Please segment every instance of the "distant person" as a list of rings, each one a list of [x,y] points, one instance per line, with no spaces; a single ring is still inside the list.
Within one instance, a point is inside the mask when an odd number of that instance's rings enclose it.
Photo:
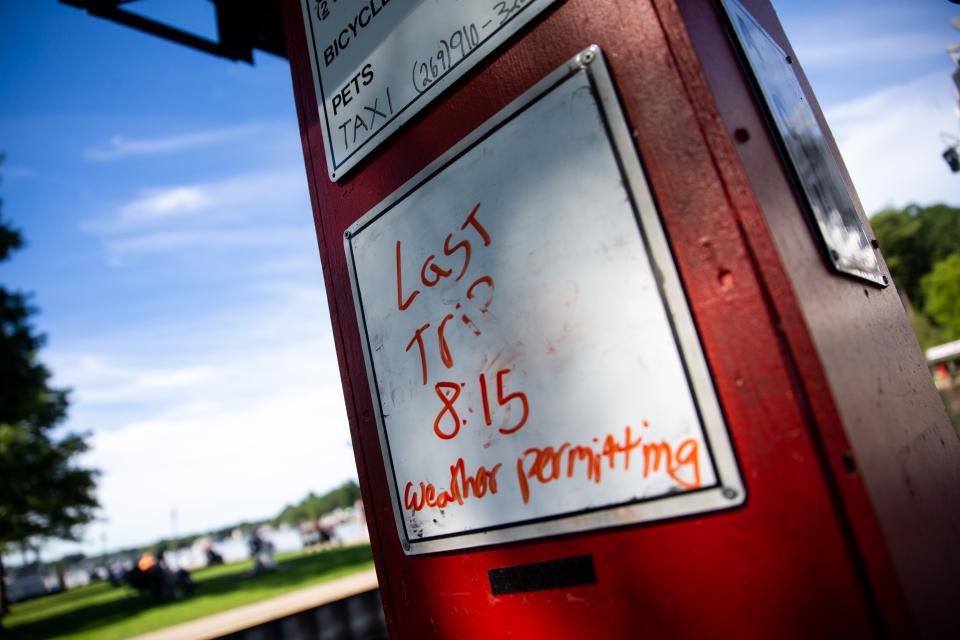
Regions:
[[[336,546],[342,543],[341,542],[334,526],[322,526],[320,529],[320,537],[321,543],[325,543],[331,546]]]
[[[142,594],[148,594],[153,601],[159,603],[174,599],[174,592],[172,580],[167,571],[160,563],[154,554],[145,551],[141,556],[134,567],[127,573],[127,580],[129,584]]]
[[[251,555],[254,561],[253,573],[256,574],[271,571],[277,566],[274,557],[273,544],[261,536],[259,530],[255,529],[252,534],[249,543]]]
[[[187,571],[182,568],[173,573],[162,560],[162,556],[158,557],[151,553],[145,551],[134,566],[127,572],[126,577],[127,582],[140,593],[148,595],[154,603],[161,603],[173,601],[192,595],[195,589],[195,584]]]
[[[216,566],[224,564],[223,556],[213,549],[213,545],[207,544],[204,551],[206,559],[207,566]]]
[[[138,560],[136,564],[136,569],[145,574],[154,568],[157,564],[155,556],[151,553],[145,551]]]
[[[195,584],[190,575],[189,572],[182,568],[179,568],[173,575],[174,586],[176,594],[178,600],[184,597],[192,596],[195,590]]]
[[[110,582],[113,586],[119,586],[123,580],[125,571],[119,561],[115,561],[109,566],[108,575]]]
[[[318,543],[322,545],[331,541],[332,536],[329,528],[322,526],[318,527]]]

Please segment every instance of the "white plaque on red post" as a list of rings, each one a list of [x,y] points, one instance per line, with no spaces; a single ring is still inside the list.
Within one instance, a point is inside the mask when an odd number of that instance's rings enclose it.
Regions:
[[[400,127],[555,0],[301,0],[321,123],[329,177],[338,180]]]

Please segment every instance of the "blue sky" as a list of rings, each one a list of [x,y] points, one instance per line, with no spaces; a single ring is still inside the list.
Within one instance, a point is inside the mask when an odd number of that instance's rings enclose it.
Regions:
[[[321,492],[355,475],[308,197],[288,69],[285,61],[258,53],[255,67],[227,62],[97,19],[59,3],[8,0],[0,5],[0,148],[8,155],[0,171],[4,216],[23,230],[29,246],[0,268],[0,283],[35,293],[38,327],[50,336],[42,357],[54,371],[57,384],[74,388],[69,427],[93,432],[89,463],[101,468],[102,520],[88,527],[86,550],[99,550],[104,534],[109,548],[147,542],[170,533],[170,509],[176,507],[180,532],[203,530],[243,519],[270,516],[311,490]],[[940,200],[960,203],[960,180],[942,162],[940,132],[959,134],[946,46],[960,38],[948,21],[960,8],[944,0],[890,2],[781,0],[774,3],[832,126],[866,209]],[[203,33],[212,33],[212,10],[203,0],[146,1],[143,10]]]
[[[872,3],[859,0],[774,0],[774,5],[830,124],[865,209],[870,215],[887,206],[900,206],[915,201],[922,204],[938,201],[960,203],[960,177],[949,173],[940,155],[945,147],[940,134],[960,135],[951,73],[954,67],[945,47],[960,40],[960,33],[949,24],[952,17],[960,16],[960,6],[944,0],[886,0]]]

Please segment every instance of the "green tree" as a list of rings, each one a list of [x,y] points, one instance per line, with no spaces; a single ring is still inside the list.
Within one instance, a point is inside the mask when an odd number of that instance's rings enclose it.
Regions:
[[[923,207],[913,204],[900,210],[888,209],[875,214],[871,219],[871,224],[886,262],[892,273],[897,286],[917,309],[924,309],[924,293],[921,286],[921,280],[932,268],[935,263],[944,259],[960,247],[960,208],[939,204]]]
[[[295,525],[301,522],[315,520],[319,517],[338,508],[345,508],[353,505],[356,500],[360,498],[360,488],[354,481],[348,481],[321,496],[310,493],[299,503],[295,505],[289,505],[275,518],[275,523],[285,523],[291,525]]]
[[[29,321],[34,311],[25,294],[0,287],[0,617],[7,612],[7,601],[3,583],[3,555],[17,545],[23,548],[47,538],[77,539],[80,527],[92,520],[98,504],[94,494],[97,472],[79,465],[76,458],[88,448],[83,435],[72,433],[58,435],[53,433],[66,417],[68,402],[67,390],[50,387],[50,372],[38,359],[38,353],[44,342],[44,336],[35,332]],[[20,234],[0,217],[0,261],[5,260],[24,243]]]
[[[920,221],[914,217],[906,210],[887,209],[877,214],[870,221],[888,267],[898,288],[912,301],[919,300],[919,280],[929,269],[924,253],[921,248]]]
[[[946,340],[954,340],[960,338],[960,253],[954,253],[935,264],[930,272],[922,278],[921,284],[925,302],[924,311],[944,330]]]
[[[908,315],[921,346],[926,348],[960,336],[954,328],[960,321],[960,308],[950,304],[950,263],[939,266],[960,248],[960,208],[939,204],[923,207],[913,204],[900,210],[892,209],[881,211],[872,217],[871,222],[881,250],[893,277],[894,282],[909,304]],[[939,274],[934,278],[931,273],[939,267]]]

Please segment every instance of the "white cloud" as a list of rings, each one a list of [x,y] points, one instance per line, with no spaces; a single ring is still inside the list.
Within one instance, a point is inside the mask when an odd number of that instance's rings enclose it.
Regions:
[[[84,155],[88,161],[107,161],[132,156],[150,156],[177,152],[184,150],[215,145],[255,133],[261,129],[260,125],[253,124],[240,126],[185,133],[153,138],[128,138],[116,134],[105,144],[87,150]]]
[[[112,544],[120,546],[148,542],[168,534],[170,507],[177,508],[181,532],[201,531],[230,524],[244,519],[275,516],[285,504],[302,498],[308,489],[323,490],[356,475],[339,388],[320,387],[305,380],[288,389],[213,408],[187,408],[177,413],[131,423],[119,430],[97,432],[89,462],[105,470],[98,491],[110,527]]]
[[[201,248],[206,250],[245,247],[272,247],[302,236],[301,229],[309,224],[309,205],[304,170],[300,167],[244,173],[204,182],[144,188],[133,198],[116,206],[110,215],[84,221],[82,227],[102,240],[107,250],[108,260],[113,266],[132,256]]]
[[[168,218],[190,213],[218,214],[235,219],[253,214],[261,216],[272,209],[293,204],[306,204],[306,179],[302,168],[285,170],[269,170],[239,174],[225,178],[198,183],[144,188],[138,196],[119,206],[116,214],[105,220],[87,222],[90,229],[102,231],[119,231],[130,228],[142,228],[153,222],[163,222]],[[177,221],[177,227],[181,226],[183,222]]]
[[[943,132],[956,134],[959,125],[949,76],[936,72],[906,84],[887,88],[862,98],[826,109],[826,116],[867,213],[871,214],[886,206],[902,206],[910,202],[927,203],[938,201],[960,204],[960,182],[957,175],[951,173],[940,155],[946,146],[940,137]]]
[[[940,55],[946,57],[945,46],[934,36],[927,32],[892,33],[879,35],[837,39],[835,35],[837,31],[827,31],[821,28],[807,33],[802,33],[790,39],[796,40],[796,48],[799,53],[800,62],[804,67],[829,66],[834,71],[838,66],[860,67],[864,64],[876,65],[885,62],[900,61]]]
[[[145,195],[123,206],[121,210],[121,217],[126,220],[147,220],[196,211],[214,203],[209,195],[199,188],[190,186],[184,186],[158,190],[152,190]]]
[[[880,61],[913,59],[929,55],[946,57],[944,35],[949,36],[950,31],[946,19],[949,14],[928,2],[904,2],[900,0],[877,0],[854,2],[837,2],[833,0],[804,0],[800,2],[774,0],[776,11],[803,65],[807,66],[815,62],[826,62],[843,65],[854,61],[863,70],[863,62],[874,67]]]
[[[95,429],[86,463],[104,470],[98,488],[105,524],[89,529],[84,551],[100,551],[99,533],[106,530],[111,548],[146,543],[169,534],[170,507],[177,508],[180,533],[208,530],[245,519],[274,516],[287,503],[301,499],[309,490],[322,491],[356,475],[333,341],[328,323],[322,281],[305,286],[278,279],[251,285],[249,304],[185,319],[179,324],[148,323],[99,336],[87,336],[81,350],[52,352],[45,356],[56,373],[55,384],[74,388],[70,425]]]
[[[112,264],[119,264],[124,258],[134,254],[138,255],[163,253],[194,248],[206,249],[266,248],[280,246],[303,237],[296,228],[276,228],[261,231],[256,229],[234,231],[224,230],[163,231],[140,234],[129,234],[108,240],[108,247],[111,254]]]
[[[155,399],[160,394],[168,395],[190,389],[212,380],[217,370],[210,366],[185,366],[178,368],[158,368],[141,365],[133,366],[119,362],[107,362],[99,355],[81,354],[64,354],[57,359],[58,378],[82,381],[82,387],[74,391],[71,398],[74,403],[93,404],[111,404]]]

